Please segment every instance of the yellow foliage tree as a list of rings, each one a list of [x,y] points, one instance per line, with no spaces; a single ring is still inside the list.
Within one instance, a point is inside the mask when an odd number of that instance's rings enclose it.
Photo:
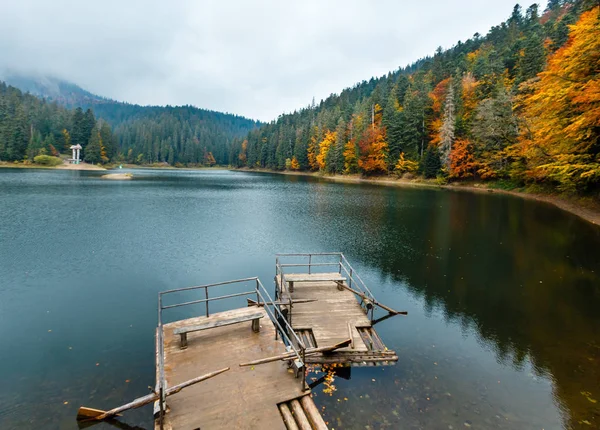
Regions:
[[[326,167],[326,160],[327,154],[332,144],[335,144],[337,137],[337,133],[330,131],[326,131],[325,135],[323,139],[319,144],[319,153],[316,157],[316,161],[319,169],[324,171]]]
[[[291,170],[299,170],[300,168],[299,162],[298,161],[296,157],[297,156],[293,156],[292,161],[291,159],[291,164],[290,166]]]
[[[582,188],[591,183],[600,180],[600,66],[600,5],[582,14],[578,22],[570,27],[570,32],[568,42],[550,58],[546,70],[539,74],[539,81],[533,84],[533,91],[524,101],[524,116],[527,122],[527,126],[521,136],[520,144],[527,163],[527,174],[534,179],[543,180],[548,179],[558,182],[561,188],[567,190]]]
[[[406,173],[416,173],[419,167],[419,163],[415,161],[411,160],[405,158],[404,152],[401,152],[399,158],[399,159],[395,166],[395,171],[400,175]]]
[[[353,141],[348,141],[344,148],[343,156],[344,158],[344,173],[351,174],[356,173],[358,169],[358,151],[356,146]]]

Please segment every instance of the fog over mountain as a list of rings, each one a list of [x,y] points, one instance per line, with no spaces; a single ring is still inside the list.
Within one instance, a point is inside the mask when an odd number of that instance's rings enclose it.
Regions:
[[[318,100],[371,76],[379,76],[431,53],[440,45],[445,48],[478,32],[483,34],[511,13],[515,0],[488,2],[461,0],[450,3],[439,0],[428,0],[412,4],[390,1],[367,3],[353,0],[324,2],[310,1],[292,4],[267,0],[251,2],[231,1],[121,1],[92,2],[25,0],[17,2],[4,2],[0,16],[0,69],[9,69],[21,73],[57,77],[76,84],[94,94],[131,103],[158,105],[176,105],[191,104],[203,108],[233,113],[265,121],[307,105],[314,96]]]

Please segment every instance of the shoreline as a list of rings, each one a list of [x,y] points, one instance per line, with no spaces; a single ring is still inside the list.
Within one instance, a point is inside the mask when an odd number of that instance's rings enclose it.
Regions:
[[[84,163],[76,164],[62,164],[55,166],[47,166],[36,164],[13,163],[11,162],[0,162],[0,168],[32,169],[60,170],[98,171],[106,171],[107,169],[101,166]]]
[[[428,188],[452,191],[457,191],[483,193],[494,193],[514,196],[526,199],[539,201],[549,203],[563,210],[571,213],[595,225],[600,226],[600,202],[588,201],[583,202],[581,198],[577,199],[558,195],[543,194],[493,188],[484,184],[470,185],[461,185],[460,183],[445,185],[441,185],[420,180],[393,179],[389,177],[382,177],[381,179],[371,178],[363,178],[358,175],[345,176],[339,175],[328,175],[314,172],[273,171],[266,169],[253,169],[244,168],[231,170],[238,171],[279,174],[283,175],[312,177],[324,179],[336,182],[350,183],[354,183],[358,184],[363,183],[384,186],[391,186],[409,188]]]

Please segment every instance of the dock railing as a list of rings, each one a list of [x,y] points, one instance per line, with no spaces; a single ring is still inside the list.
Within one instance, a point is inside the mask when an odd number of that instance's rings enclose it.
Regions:
[[[373,320],[373,310],[378,304],[370,290],[341,252],[331,252],[327,253],[286,253],[276,254],[276,299],[281,296],[285,282],[285,274],[302,273],[313,274],[328,268],[331,268],[347,278],[347,286],[361,297],[363,303],[369,303],[372,305],[371,310],[371,320]],[[290,318],[293,306],[293,301],[288,293],[287,299],[290,304]]]
[[[279,308],[274,302],[267,290],[258,277],[247,278],[216,283],[182,288],[159,292],[158,297],[158,328],[157,332],[158,362],[157,392],[159,396],[159,413],[161,428],[164,414],[167,385],[164,366],[164,351],[163,310],[205,303],[205,316],[210,317],[210,302],[244,296],[255,299],[256,305],[264,308],[275,327],[275,339],[280,334],[284,343],[293,351],[295,357],[289,360],[298,360],[299,366],[304,368],[306,347],[294,331]],[[209,289],[220,286],[253,283],[254,287],[250,290],[242,292],[213,297],[209,297]],[[204,298],[174,304],[164,305],[164,298],[175,293],[187,292],[204,290]],[[305,378],[303,373],[301,382],[304,390],[306,387]]]

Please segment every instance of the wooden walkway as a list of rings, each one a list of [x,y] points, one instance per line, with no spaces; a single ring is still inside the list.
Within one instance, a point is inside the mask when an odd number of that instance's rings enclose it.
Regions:
[[[348,286],[346,281],[335,281],[341,275],[337,273],[285,274],[286,282],[281,283],[280,274],[276,278],[276,282],[281,288],[279,298],[283,303],[291,296],[293,305],[290,314],[291,325],[300,338],[308,342],[307,347],[318,347],[336,344],[351,337],[353,343],[348,347],[339,349],[331,353],[306,356],[307,363],[338,363],[359,366],[382,364],[392,364],[399,359],[395,352],[387,349],[375,331],[364,309],[352,292],[344,288],[338,288],[338,283]],[[294,303],[295,300],[313,300],[302,303]],[[289,281],[293,281],[293,289],[290,293]]]
[[[171,386],[224,367],[231,367],[229,371],[196,385],[187,388],[167,399],[168,412],[165,416],[164,429],[286,429],[280,406],[286,412],[300,405],[315,406],[310,396],[302,400],[310,391],[302,391],[301,380],[296,378],[284,360],[250,367],[239,367],[240,362],[277,355],[286,351],[283,341],[275,339],[275,329],[264,308],[252,307],[256,311],[264,313],[264,318],[260,319],[260,332],[253,332],[251,321],[189,333],[187,337],[188,346],[185,350],[180,348],[180,336],[173,333],[176,328],[201,324],[207,321],[207,317],[192,318],[163,325],[165,372],[167,385]],[[219,318],[219,314],[226,314],[228,319],[248,312],[248,307],[211,315],[210,319]],[[293,401],[301,398],[301,402]],[[157,421],[156,429],[160,428]]]

